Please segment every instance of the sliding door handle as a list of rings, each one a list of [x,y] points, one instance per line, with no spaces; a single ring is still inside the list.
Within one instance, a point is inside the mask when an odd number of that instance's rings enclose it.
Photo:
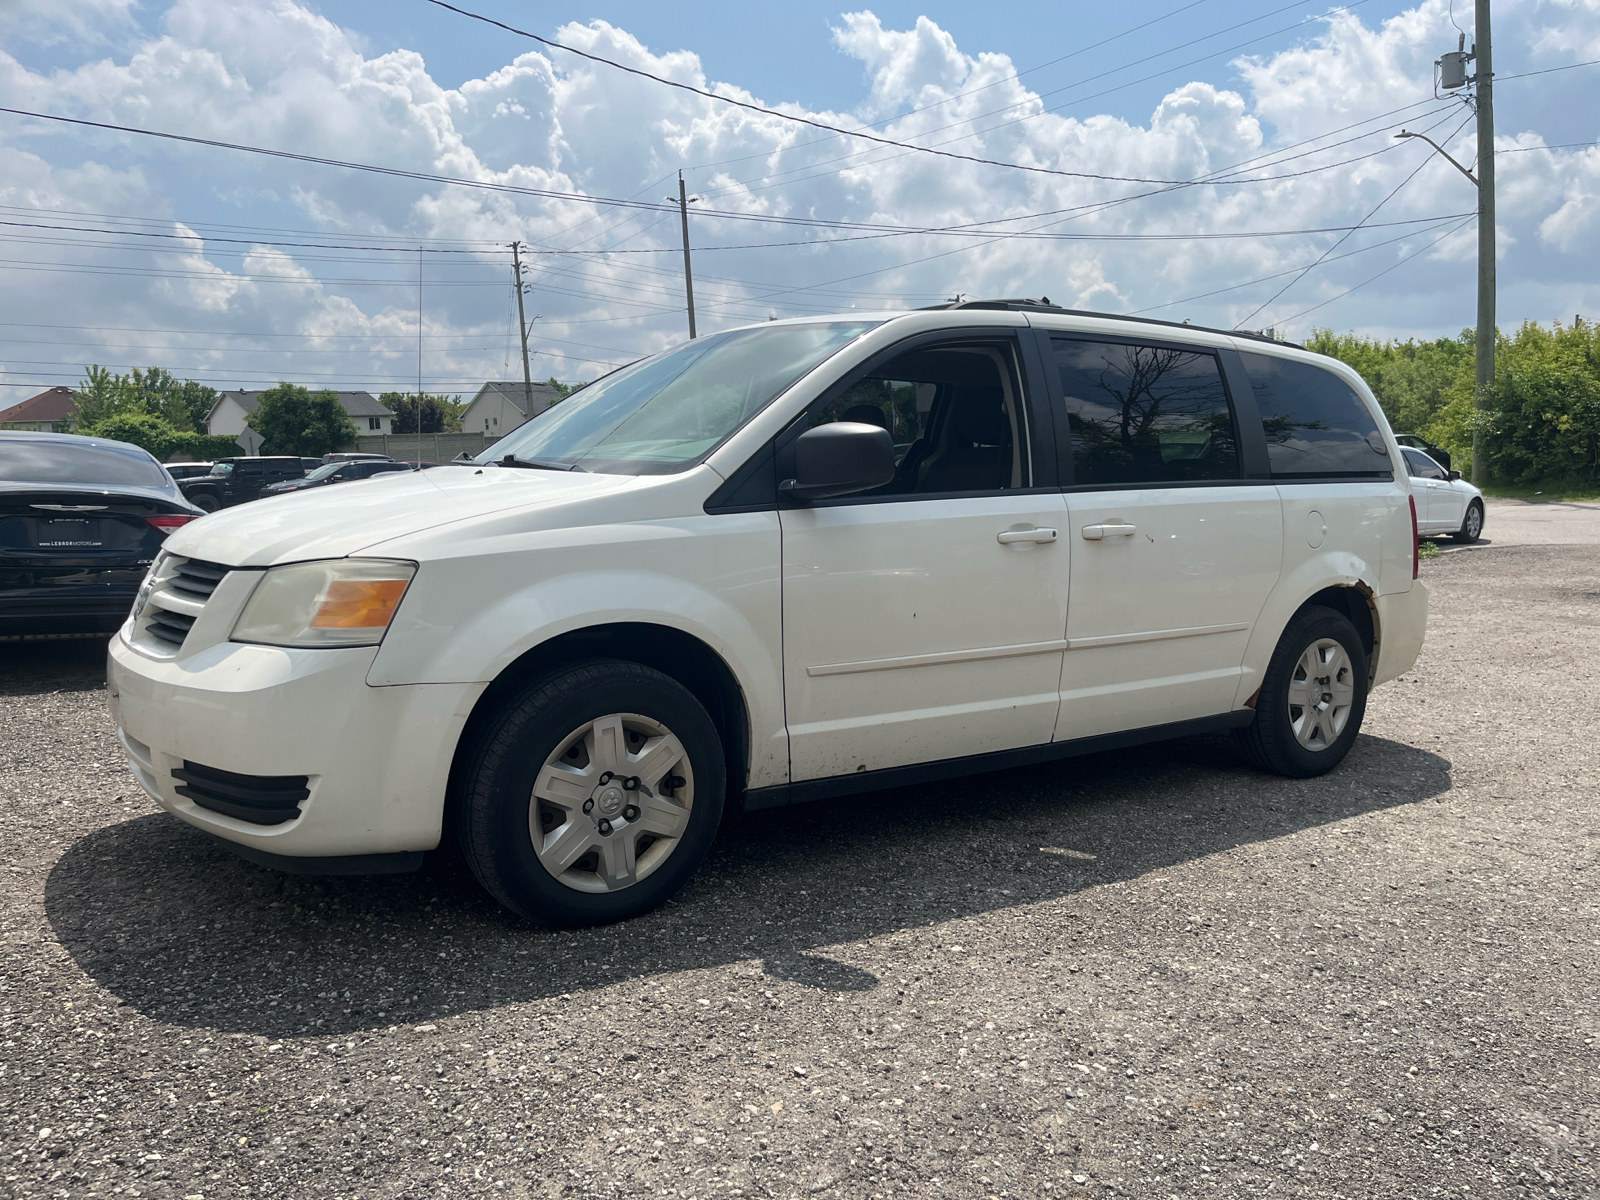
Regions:
[[[1102,540],[1106,538],[1120,536],[1130,536],[1136,532],[1136,525],[1116,522],[1083,526],[1081,531],[1082,537],[1086,540]]]
[[[1010,530],[1002,532],[997,535],[997,540],[1000,544],[1007,545],[1015,543],[1051,543],[1057,541],[1058,531],[1053,528],[1032,528],[1034,529]]]

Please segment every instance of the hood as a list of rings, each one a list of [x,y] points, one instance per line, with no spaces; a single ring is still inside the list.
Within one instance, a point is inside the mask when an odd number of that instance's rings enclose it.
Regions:
[[[450,465],[424,472],[395,473],[336,487],[317,487],[273,496],[216,512],[177,530],[165,544],[170,552],[233,566],[270,566],[278,563],[350,556],[380,543],[457,522],[518,509],[554,508],[639,487],[641,477]]]

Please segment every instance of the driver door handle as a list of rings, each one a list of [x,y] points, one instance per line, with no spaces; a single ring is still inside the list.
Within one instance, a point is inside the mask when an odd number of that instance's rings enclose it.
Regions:
[[[1112,523],[1097,524],[1084,526],[1081,531],[1082,537],[1086,540],[1102,540],[1106,538],[1120,536],[1130,536],[1136,532],[1136,525],[1116,522]]]
[[[1041,543],[1052,543],[1056,541],[1058,536],[1058,531],[1053,528],[1034,528],[1023,530],[1010,530],[1002,532],[997,535],[997,541],[1004,545],[1022,542]]]

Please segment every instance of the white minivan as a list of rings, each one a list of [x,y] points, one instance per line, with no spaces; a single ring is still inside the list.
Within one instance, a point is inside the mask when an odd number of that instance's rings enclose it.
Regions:
[[[1416,519],[1401,451],[1367,387],[1347,366],[1276,341],[1195,327],[1063,310],[1038,301],[984,301],[926,310],[784,320],[712,334],[628,366],[576,392],[470,461],[218,512],[173,533],[110,650],[109,697],[135,776],[166,810],[262,865],[330,874],[414,869],[449,827],[482,885],[518,914],[565,925],[615,920],[648,910],[680,888],[706,853],[726,808],[759,809],[1226,729],[1255,765],[1293,777],[1328,772],[1352,747],[1370,688],[1410,668],[1423,640],[1428,596],[1417,578]]]

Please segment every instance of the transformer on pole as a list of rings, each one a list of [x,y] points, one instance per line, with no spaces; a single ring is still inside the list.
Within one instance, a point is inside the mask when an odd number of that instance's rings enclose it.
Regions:
[[[1467,103],[1474,105],[1477,119],[1477,171],[1476,176],[1435,143],[1425,138],[1477,187],[1478,196],[1478,276],[1473,437],[1471,471],[1473,482],[1481,486],[1488,482],[1488,465],[1483,437],[1493,390],[1496,341],[1496,267],[1494,141],[1492,90],[1492,53],[1490,0],[1475,0],[1475,43],[1469,53],[1465,33],[1460,34],[1457,50],[1444,53],[1435,64],[1435,90],[1455,91],[1472,85],[1474,93]],[[1476,72],[1469,76],[1466,65],[1476,62]],[[1402,130],[1400,137],[1424,137]]]

